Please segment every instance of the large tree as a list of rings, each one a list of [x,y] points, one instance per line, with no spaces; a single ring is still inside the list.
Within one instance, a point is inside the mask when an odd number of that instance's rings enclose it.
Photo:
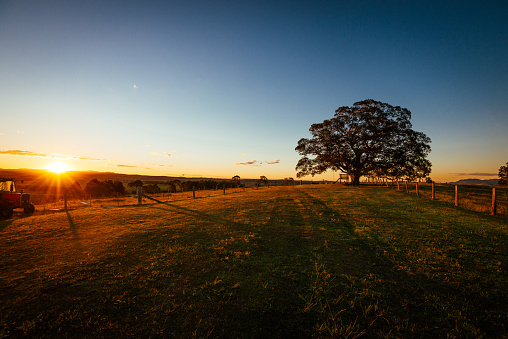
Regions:
[[[353,184],[359,184],[360,176],[371,175],[389,177],[394,179],[405,178],[413,179],[426,177],[430,172],[431,164],[426,158],[430,152],[430,139],[425,134],[412,130],[411,120],[411,112],[407,109],[368,99],[355,103],[352,107],[344,106],[337,109],[333,118],[326,120],[321,123],[311,125],[310,130],[312,139],[301,138],[295,150],[303,157],[298,162],[296,168],[298,177],[323,173],[329,169],[343,171],[349,175]]]
[[[499,177],[498,184],[503,186],[508,185],[508,163],[507,161],[506,166],[501,166],[499,169]]]

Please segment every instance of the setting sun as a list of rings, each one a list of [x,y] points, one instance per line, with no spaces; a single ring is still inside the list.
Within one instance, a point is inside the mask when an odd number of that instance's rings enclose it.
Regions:
[[[59,174],[66,172],[69,170],[69,166],[67,164],[60,162],[55,162],[50,164],[49,164],[47,168],[49,171],[54,173]]]

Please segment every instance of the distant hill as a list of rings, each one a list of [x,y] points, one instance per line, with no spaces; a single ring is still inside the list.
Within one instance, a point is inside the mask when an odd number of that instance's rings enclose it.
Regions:
[[[450,184],[461,185],[498,185],[498,179],[489,179],[485,180],[479,179],[461,179],[461,180],[454,182],[450,182]]]
[[[141,175],[131,174],[124,174],[109,172],[85,171],[68,171],[60,176],[63,185],[70,185],[77,180],[83,186],[92,179],[97,179],[101,181],[109,180],[120,181],[126,183],[141,179],[144,183],[151,183],[160,184],[175,180],[186,181],[211,180],[219,181],[232,179],[222,178],[194,177],[190,178],[186,177],[162,176]],[[25,186],[21,188],[29,189],[34,186],[38,186],[37,190],[47,186],[54,186],[55,182],[55,175],[51,175],[47,170],[37,169],[4,169],[0,168],[0,177],[4,177],[8,178],[12,177],[18,180],[19,185],[23,179]],[[243,183],[249,185],[253,185],[260,179],[254,178],[240,178]],[[270,185],[282,185],[284,180],[280,178],[269,178]],[[326,182],[324,181],[303,180],[304,185],[305,184]],[[296,183],[301,182],[298,179]]]
[[[74,181],[82,181],[87,182],[93,179],[97,179],[102,181],[107,180],[116,180],[126,182],[140,180],[147,182],[165,182],[173,180],[179,180],[183,181],[190,180],[207,180],[205,179],[219,180],[220,179],[208,178],[191,178],[167,176],[153,176],[147,175],[125,174],[109,172],[85,171],[69,171],[61,175],[62,178],[70,178]],[[0,177],[13,177],[19,180],[31,181],[36,180],[40,180],[41,177],[51,177],[51,173],[46,170],[38,169],[0,169]]]

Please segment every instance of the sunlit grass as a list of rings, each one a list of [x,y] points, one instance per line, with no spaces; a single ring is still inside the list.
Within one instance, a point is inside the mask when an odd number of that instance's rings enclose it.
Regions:
[[[443,201],[433,201],[384,187],[356,188],[333,185],[317,185],[254,190],[193,200],[170,201],[165,204],[83,209],[0,222],[0,320],[3,336],[70,336],[263,337],[501,337],[506,331],[508,278],[507,273],[508,223],[506,219],[458,209]]]

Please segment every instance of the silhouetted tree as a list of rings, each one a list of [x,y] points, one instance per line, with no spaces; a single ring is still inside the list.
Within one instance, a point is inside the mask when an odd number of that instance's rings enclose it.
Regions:
[[[89,182],[88,182],[84,190],[88,194],[95,197],[104,196],[111,196],[119,194],[125,194],[125,189],[122,182],[118,181],[107,180],[102,182],[97,179],[93,179]]]
[[[67,191],[68,196],[71,197],[77,198],[81,198],[85,197],[86,193],[78,182],[76,181],[71,185]]]
[[[86,193],[94,197],[107,196],[111,195],[111,191],[107,184],[98,180],[99,179],[92,179],[91,181],[86,184],[85,189]]]
[[[294,182],[294,178],[290,177],[289,178],[285,178],[284,181],[285,185],[288,186],[292,185]]]
[[[240,176],[236,175],[232,177],[232,179],[235,184],[235,186],[240,186],[241,184]]]
[[[106,180],[104,183],[108,186],[111,191],[112,192],[117,193],[121,195],[124,195],[125,193],[125,189],[122,182],[118,181]]]
[[[156,184],[149,184],[147,185],[142,187],[143,192],[147,193],[152,194],[160,193],[160,189],[158,185]]]
[[[498,184],[503,186],[508,185],[508,163],[507,161],[506,166],[501,166],[499,169],[499,177]]]
[[[262,185],[266,185],[268,182],[268,180],[266,176],[260,176],[260,179],[258,179],[258,183]]]
[[[134,187],[143,186],[143,182],[142,181],[138,179],[138,180],[133,181],[128,183],[129,188],[130,187]]]
[[[396,178],[424,178],[430,173],[431,164],[426,158],[430,151],[430,139],[423,133],[414,131],[410,122],[411,112],[405,108],[395,107],[388,104],[369,99],[357,102],[351,107],[344,106],[337,109],[333,118],[318,124],[313,124],[310,128],[312,139],[301,138],[295,150],[303,156],[298,162],[296,168],[298,177],[323,173],[328,169],[343,171],[349,175],[353,184],[358,186],[360,177],[364,175],[382,176]]]
[[[176,188],[175,184],[171,181],[169,181],[167,182],[168,188],[168,193],[176,192]]]
[[[174,180],[170,182],[173,186],[176,193],[177,189],[181,191],[182,189],[181,183],[180,180]]]

